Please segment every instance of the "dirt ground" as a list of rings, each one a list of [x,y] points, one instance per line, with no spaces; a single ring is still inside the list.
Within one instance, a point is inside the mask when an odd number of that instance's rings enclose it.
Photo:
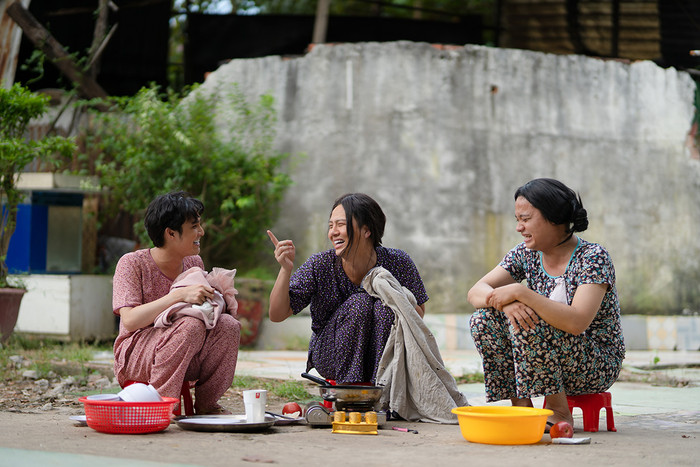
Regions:
[[[12,380],[0,383],[0,413],[5,412],[32,414],[42,414],[54,410],[65,412],[73,410],[80,414],[84,413],[83,404],[78,401],[80,393],[92,393],[99,392],[114,393],[119,391],[113,387],[108,387],[101,391],[91,380],[81,386],[75,387],[69,392],[51,395],[49,391],[39,391],[35,380]],[[232,388],[228,390],[220,400],[220,404],[234,413],[243,413],[244,407],[241,392]],[[274,405],[284,405],[286,401],[269,392],[269,404]]]
[[[78,400],[81,395],[100,393],[116,393],[121,389],[114,376],[111,364],[96,363],[80,364],[73,362],[65,362],[51,361],[50,370],[46,377],[28,376],[24,371],[30,366],[31,360],[20,357],[18,362],[11,361],[9,364],[13,369],[11,376],[0,382],[0,412],[29,413],[39,414],[49,411],[75,409],[83,413],[83,405]],[[231,387],[220,400],[220,404],[234,413],[243,413],[244,407],[241,391]],[[277,397],[273,392],[267,392],[270,405],[283,405],[288,401]],[[307,383],[309,390],[313,387],[313,383]],[[261,381],[268,381],[264,378],[257,378]]]

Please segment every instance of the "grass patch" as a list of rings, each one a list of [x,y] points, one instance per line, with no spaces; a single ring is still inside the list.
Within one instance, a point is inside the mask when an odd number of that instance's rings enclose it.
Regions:
[[[309,393],[303,383],[296,381],[283,381],[273,386],[272,391],[274,393],[278,396],[291,401],[304,401],[310,399]]]
[[[233,380],[232,387],[236,389],[243,390],[250,389],[258,386],[259,385],[263,384],[262,379],[250,376],[242,376],[236,375]]]
[[[484,374],[480,372],[473,372],[475,373],[470,373],[455,377],[457,384],[484,383]]]
[[[87,377],[93,371],[88,364],[93,358],[95,353],[102,350],[111,350],[111,344],[94,344],[58,341],[45,339],[39,340],[26,338],[18,334],[13,334],[6,344],[0,347],[0,378],[7,380],[20,377],[23,370],[33,370],[37,371],[39,378],[46,378],[52,373],[62,377],[70,375]],[[14,356],[22,357],[23,361],[20,365],[10,359]]]
[[[304,383],[299,381],[285,381],[273,379],[259,378],[252,376],[235,376],[231,387],[238,391],[242,391],[256,388],[260,389],[264,389],[278,397],[289,401],[302,402],[313,400],[309,393]]]

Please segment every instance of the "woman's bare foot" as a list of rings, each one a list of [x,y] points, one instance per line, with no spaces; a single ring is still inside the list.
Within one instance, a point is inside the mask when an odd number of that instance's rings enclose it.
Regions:
[[[513,406],[524,407],[533,407],[532,399],[528,398],[511,398],[511,402]]]
[[[554,411],[553,415],[548,417],[548,422],[555,423],[562,421],[568,422],[573,428],[573,417],[569,409],[565,392],[555,394],[546,396],[545,399],[545,408]]]

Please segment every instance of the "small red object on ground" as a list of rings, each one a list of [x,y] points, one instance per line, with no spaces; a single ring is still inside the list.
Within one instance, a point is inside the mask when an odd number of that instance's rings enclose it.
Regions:
[[[283,406],[282,413],[283,415],[294,416],[295,418],[298,417],[302,416],[302,410],[298,403],[294,402],[289,402]]]
[[[574,433],[573,427],[569,423],[564,421],[560,421],[551,426],[549,431],[551,439],[558,438],[572,438]]]

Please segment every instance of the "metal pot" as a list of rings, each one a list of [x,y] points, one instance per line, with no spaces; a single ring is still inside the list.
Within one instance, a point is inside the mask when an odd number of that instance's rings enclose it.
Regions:
[[[332,385],[323,379],[303,372],[300,376],[322,385],[319,389],[321,396],[324,400],[334,402],[337,410],[343,410],[350,407],[365,407],[372,410],[380,398],[383,390],[381,386],[336,385]]]

